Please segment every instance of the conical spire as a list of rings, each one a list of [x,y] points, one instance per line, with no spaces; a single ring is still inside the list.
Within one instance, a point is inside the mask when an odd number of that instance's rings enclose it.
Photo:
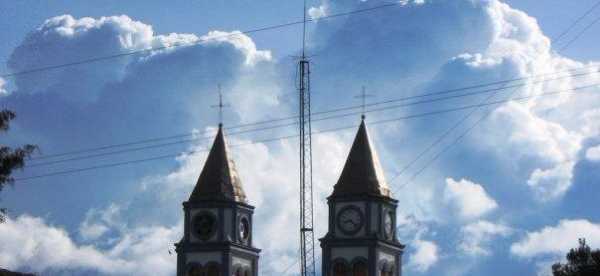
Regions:
[[[209,200],[225,200],[246,203],[246,197],[244,192],[237,172],[233,160],[229,158],[227,146],[223,134],[222,126],[219,124],[219,129],[202,171],[195,187],[189,199],[189,202]]]
[[[363,118],[342,172],[331,196],[360,195],[370,195],[392,197],[388,187],[376,152],[370,141],[364,120]]]

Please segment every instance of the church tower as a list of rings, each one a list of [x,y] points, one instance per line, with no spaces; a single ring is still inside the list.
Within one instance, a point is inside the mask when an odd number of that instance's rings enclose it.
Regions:
[[[175,245],[177,254],[177,276],[258,276],[258,261],[260,249],[253,247],[252,218],[254,207],[249,205],[233,162],[230,158],[221,125],[219,125],[218,132],[196,185],[188,201],[183,203],[184,217],[184,235],[181,241]]]
[[[397,200],[393,199],[384,177],[383,172],[376,153],[370,142],[365,123],[363,118],[342,172],[332,194],[328,197],[329,215],[328,233],[320,240],[322,249],[322,267],[323,275],[330,276],[401,276],[401,257],[404,246],[398,242],[395,231]]]

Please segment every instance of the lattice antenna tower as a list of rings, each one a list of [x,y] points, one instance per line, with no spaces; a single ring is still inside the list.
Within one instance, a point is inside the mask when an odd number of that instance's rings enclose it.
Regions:
[[[312,166],[311,118],[310,68],[310,63],[306,56],[306,0],[303,0],[302,55],[298,63],[299,116],[299,157],[300,162],[299,166],[300,176],[300,252],[301,276],[315,276],[315,258],[313,208]]]

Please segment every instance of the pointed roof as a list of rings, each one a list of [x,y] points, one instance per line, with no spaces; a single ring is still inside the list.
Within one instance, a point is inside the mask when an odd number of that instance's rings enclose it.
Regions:
[[[377,196],[392,197],[386,181],[375,149],[371,144],[365,123],[363,117],[351,149],[340,177],[331,196],[358,195],[373,195]]]
[[[233,160],[229,158],[228,150],[223,133],[222,126],[220,123],[219,129],[205,163],[196,185],[189,199],[189,202],[212,200],[225,200],[246,203],[246,197],[241,185],[240,179],[235,167]]]

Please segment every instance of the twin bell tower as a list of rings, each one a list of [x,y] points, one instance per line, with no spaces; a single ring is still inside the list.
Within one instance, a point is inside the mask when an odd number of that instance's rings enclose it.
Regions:
[[[327,198],[329,210],[328,221],[328,231],[320,241],[322,252],[322,276],[401,276],[403,245],[398,241],[396,233],[396,218],[397,200],[393,199],[387,184],[376,152],[370,141],[366,125],[363,118],[338,181],[333,188],[332,194]],[[176,243],[177,261],[177,276],[252,276],[259,275],[259,255],[261,251],[253,245],[254,207],[249,204],[243,189],[241,181],[227,147],[222,126],[220,124],[217,134],[195,187],[188,200],[183,203],[184,217],[184,235],[180,242]],[[295,239],[278,236],[273,242],[284,242]],[[282,225],[279,227],[296,227],[296,225]]]

